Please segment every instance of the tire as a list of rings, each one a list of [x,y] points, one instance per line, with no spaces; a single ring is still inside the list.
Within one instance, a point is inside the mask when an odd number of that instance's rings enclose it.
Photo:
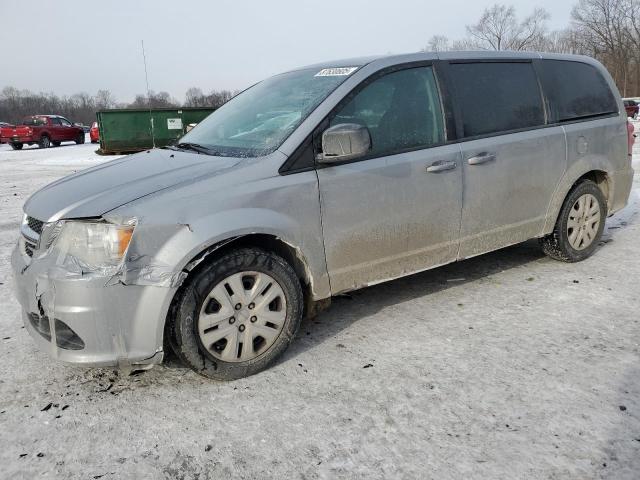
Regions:
[[[75,143],[78,144],[84,144],[85,142],[85,135],[84,133],[80,133],[76,136]]]
[[[174,303],[167,328],[171,348],[182,361],[199,374],[215,380],[232,380],[252,375],[268,367],[285,351],[297,333],[303,313],[303,296],[300,283],[292,267],[282,258],[272,253],[253,248],[243,248],[225,254],[200,270],[193,272]],[[251,340],[251,350],[243,347]]]
[[[38,143],[39,148],[48,148],[52,145],[48,136],[45,135],[41,137],[39,142]]]
[[[23,144],[21,143],[11,143],[11,148],[14,150],[21,150],[23,148]]]
[[[603,232],[607,213],[607,203],[602,191],[593,181],[585,180],[578,184],[569,192],[563,204],[553,232],[549,235],[540,239],[540,243],[544,253],[550,257],[557,260],[571,263],[581,261],[591,256],[597,247]],[[596,214],[592,213],[597,209],[598,223],[595,223]],[[579,204],[582,198],[585,202],[582,208]]]
[[[55,147],[59,147],[61,144],[61,142],[57,141],[52,141],[51,144]]]

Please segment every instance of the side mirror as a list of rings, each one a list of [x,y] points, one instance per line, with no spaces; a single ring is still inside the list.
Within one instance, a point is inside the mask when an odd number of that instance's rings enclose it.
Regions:
[[[371,147],[371,138],[370,133],[367,127],[357,124],[348,124],[346,123],[333,126],[324,131],[322,137],[322,146],[323,152],[317,159],[320,164],[330,164],[355,159],[363,156],[367,154]]]

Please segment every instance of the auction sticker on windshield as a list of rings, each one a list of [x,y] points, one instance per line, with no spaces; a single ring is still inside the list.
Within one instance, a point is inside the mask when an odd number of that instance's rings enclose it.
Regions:
[[[347,76],[353,73],[359,67],[337,67],[335,68],[329,68],[323,69],[315,75],[316,77],[323,76]]]

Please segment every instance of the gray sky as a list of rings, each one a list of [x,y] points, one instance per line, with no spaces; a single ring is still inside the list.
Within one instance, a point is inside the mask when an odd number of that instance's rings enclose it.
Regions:
[[[241,89],[269,75],[299,66],[332,59],[375,54],[414,52],[425,46],[432,35],[442,34],[454,39],[465,35],[465,25],[476,22],[485,7],[494,4],[493,0],[385,0],[381,1],[349,0],[234,0],[98,0],[1,0],[2,20],[0,35],[4,56],[0,72],[0,88],[8,85],[66,95],[83,91],[93,94],[99,89],[110,89],[119,101],[129,101],[146,90],[140,43],[144,38],[151,90],[167,91],[181,101],[187,88],[197,86],[206,91],[213,89]],[[536,5],[550,11],[550,29],[564,28],[568,23],[573,0],[537,0]],[[515,5],[519,18],[529,14],[534,7],[529,0],[504,0],[508,4]],[[9,21],[15,16],[6,12],[15,12],[20,21]],[[16,60],[9,60],[11,51]]]

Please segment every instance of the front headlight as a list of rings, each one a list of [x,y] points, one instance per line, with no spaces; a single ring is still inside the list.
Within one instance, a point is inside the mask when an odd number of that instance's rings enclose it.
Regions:
[[[73,257],[87,265],[118,265],[124,257],[132,237],[135,225],[118,225],[110,223],[97,221],[63,221],[60,232],[55,240],[55,247],[62,255]]]

